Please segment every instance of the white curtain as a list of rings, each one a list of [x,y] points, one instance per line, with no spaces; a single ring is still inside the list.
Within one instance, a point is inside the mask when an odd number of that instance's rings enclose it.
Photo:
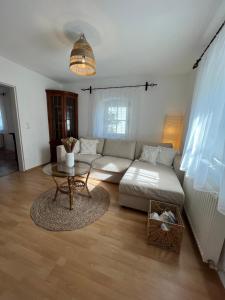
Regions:
[[[95,90],[90,96],[90,118],[91,122],[89,125],[89,134],[96,137],[111,138],[118,138],[127,139],[131,140],[136,138],[138,126],[139,118],[139,105],[138,105],[140,98],[143,93],[143,87],[137,88],[123,88],[115,89]],[[115,112],[116,116],[114,115],[110,120],[109,112]],[[113,127],[114,125],[116,129]]]
[[[220,33],[203,58],[199,66],[197,76],[189,125],[182,160],[181,169],[186,171],[186,175],[192,177],[195,189],[200,190],[214,192],[218,193],[219,200],[218,207],[219,211],[225,214],[225,27]]]

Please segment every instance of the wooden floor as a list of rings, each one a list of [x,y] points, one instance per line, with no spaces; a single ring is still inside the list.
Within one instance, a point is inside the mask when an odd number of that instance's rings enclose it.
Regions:
[[[202,262],[192,236],[187,227],[185,232],[180,256],[151,246],[146,244],[146,216],[142,213],[119,207],[117,198],[118,194],[118,185],[100,183],[111,193],[111,202],[109,211],[99,220],[95,223],[77,231],[65,232],[50,232],[36,226],[30,218],[30,209],[33,199],[54,185],[50,177],[42,173],[41,167],[24,173],[16,173],[0,178],[0,299],[8,300],[15,299],[28,300],[58,299],[63,300],[72,299],[79,300],[110,299],[141,300],[145,299],[158,300],[192,300],[225,299],[225,294],[216,272],[210,269]]]

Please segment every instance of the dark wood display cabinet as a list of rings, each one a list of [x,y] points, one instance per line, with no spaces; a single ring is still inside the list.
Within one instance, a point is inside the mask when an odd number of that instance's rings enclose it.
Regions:
[[[47,98],[48,116],[49,130],[50,142],[51,162],[55,162],[57,158],[56,155],[56,147],[61,144],[61,139],[63,138],[72,136],[73,137],[78,138],[78,95],[74,93],[64,91],[54,90],[46,90]]]

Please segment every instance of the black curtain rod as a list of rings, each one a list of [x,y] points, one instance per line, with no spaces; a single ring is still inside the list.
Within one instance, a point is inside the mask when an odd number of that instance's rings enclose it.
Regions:
[[[211,40],[210,42],[203,52],[201,56],[198,58],[193,66],[193,69],[196,69],[198,66],[201,60],[204,55],[215,39],[224,26],[225,25],[225,21],[224,21],[214,36]]]
[[[91,94],[93,90],[99,90],[112,89],[127,88],[144,87],[145,87],[145,91],[149,90],[148,89],[148,87],[153,87],[159,85],[155,83],[150,83],[146,82],[145,84],[141,85],[135,85],[119,86],[106,87],[98,88],[93,88],[90,86],[89,88],[81,89],[83,91],[89,91],[90,93]]]

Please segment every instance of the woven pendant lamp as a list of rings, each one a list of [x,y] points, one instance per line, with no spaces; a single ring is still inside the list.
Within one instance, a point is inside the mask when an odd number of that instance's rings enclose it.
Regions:
[[[80,38],[75,42],[70,56],[70,71],[78,75],[85,76],[91,76],[96,74],[96,62],[94,56],[93,51],[90,45],[87,41],[84,35],[85,34],[81,34]]]

